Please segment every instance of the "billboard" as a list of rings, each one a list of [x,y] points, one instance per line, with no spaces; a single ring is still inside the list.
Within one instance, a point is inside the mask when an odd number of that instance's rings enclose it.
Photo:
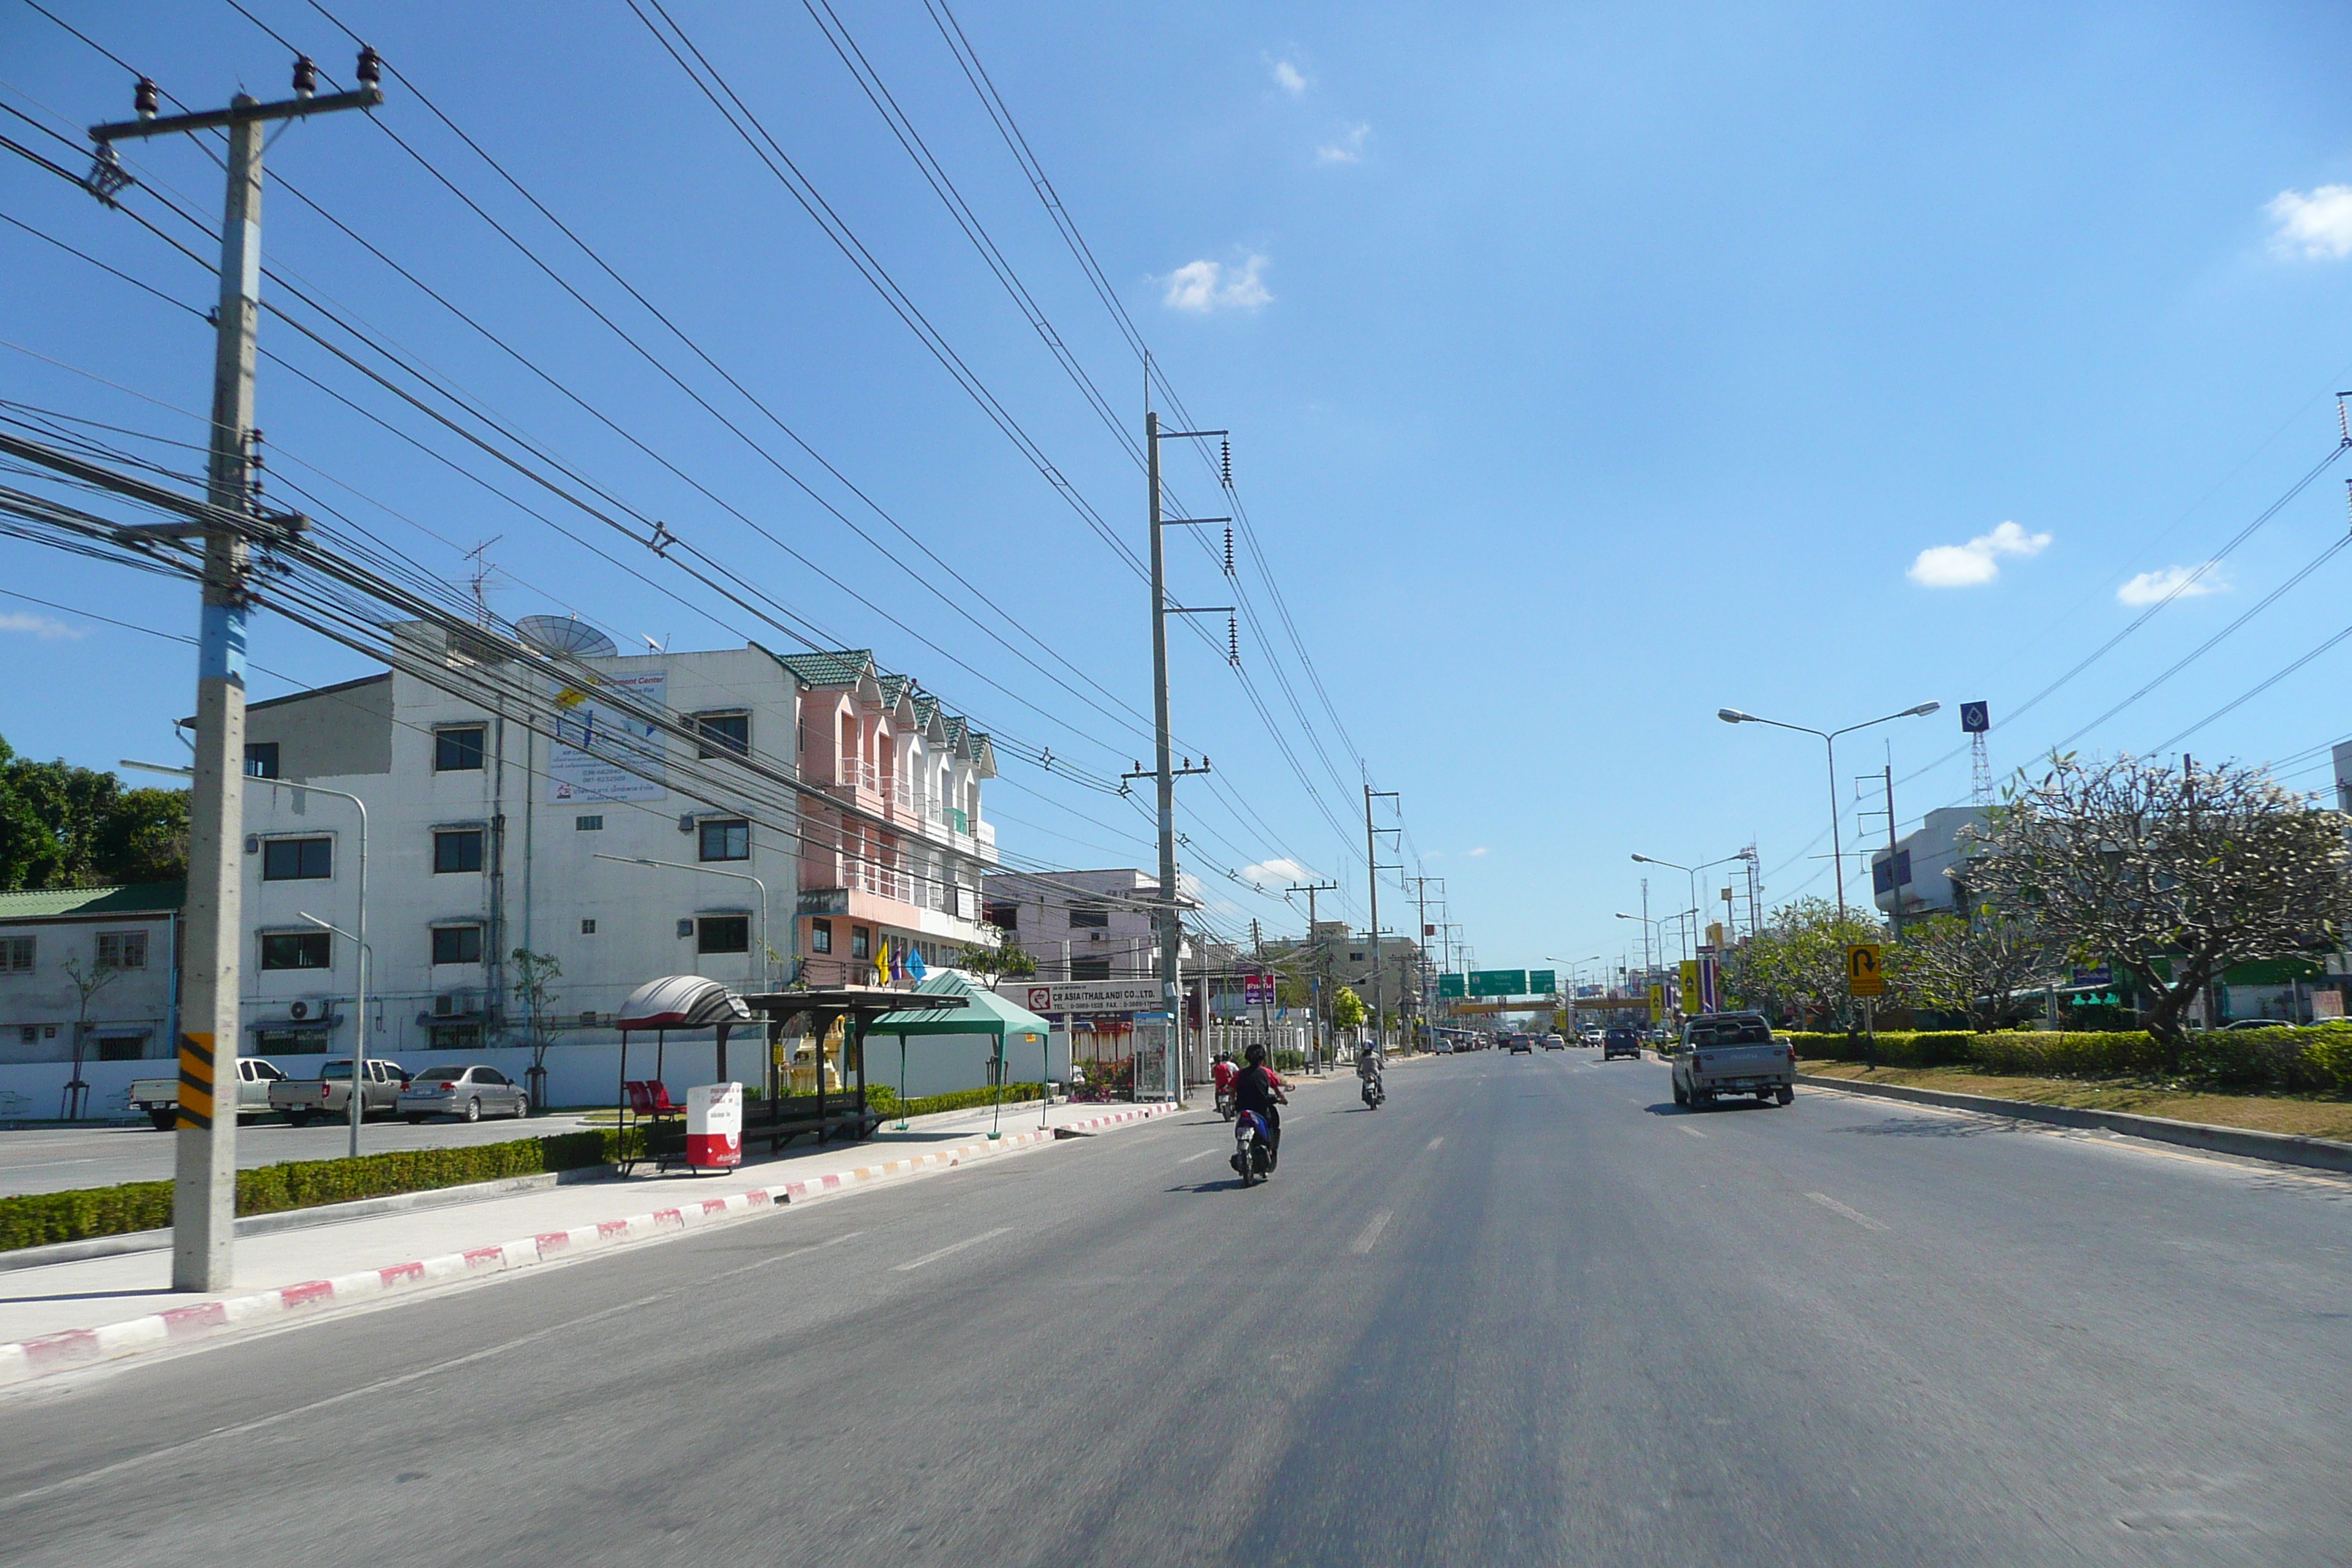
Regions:
[[[547,766],[550,802],[653,800],[667,795],[665,739],[655,727],[616,711],[600,694],[620,694],[654,708],[666,707],[666,671],[656,670],[601,679],[591,688],[557,681],[551,689],[557,713],[555,732]]]

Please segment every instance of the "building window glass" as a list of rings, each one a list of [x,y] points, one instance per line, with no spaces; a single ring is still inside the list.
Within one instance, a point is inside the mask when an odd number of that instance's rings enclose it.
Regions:
[[[428,1026],[428,1049],[439,1051],[475,1051],[481,1047],[483,1031],[478,1024],[436,1025]]]
[[[290,1030],[257,1030],[254,1037],[257,1055],[270,1057],[285,1055],[324,1055],[328,1048],[328,1034],[323,1029],[294,1029]]]
[[[1111,979],[1111,961],[1108,958],[1072,960],[1070,978],[1076,981],[1107,981]]]
[[[866,959],[871,957],[871,929],[862,925],[853,925],[851,929],[851,956],[856,959]]]
[[[323,931],[262,934],[260,941],[260,967],[264,970],[323,970],[332,967],[331,934]]]
[[[484,831],[477,828],[436,831],[433,835],[434,858],[433,870],[437,873],[479,872],[482,868]]]
[[[983,922],[1008,931],[1016,931],[1018,927],[1019,903],[1013,900],[991,900],[984,905]]]
[[[596,933],[597,926],[596,919],[593,917],[583,918],[580,923],[580,931],[582,935],[593,935]]]
[[[750,715],[742,711],[722,711],[695,714],[694,721],[698,739],[698,756],[703,759],[728,755],[747,756],[750,749],[749,734]]]
[[[27,973],[34,970],[37,952],[37,938],[28,936],[0,938],[0,973]]]
[[[481,962],[482,928],[478,924],[435,926],[431,932],[432,963],[436,965],[474,964]]]
[[[135,1060],[145,1057],[146,1037],[113,1037],[97,1040],[98,1059],[101,1061]]]
[[[1069,910],[1068,925],[1073,929],[1107,929],[1109,923],[1108,909],[1102,905],[1087,903],[1074,903]]]
[[[269,839],[264,842],[262,877],[265,881],[330,879],[332,875],[332,839],[325,837]]]
[[[267,778],[279,778],[279,742],[247,742],[245,747],[245,772],[247,775]]]
[[[602,831],[604,825],[603,815],[583,815],[575,817],[575,831]]]
[[[484,767],[486,728],[478,725],[438,729],[435,732],[435,771],[481,771]]]
[[[700,916],[698,921],[698,952],[704,954],[725,953],[744,953],[749,952],[749,917],[740,915]]]
[[[833,930],[829,920],[820,918],[812,921],[811,931],[811,944],[812,952],[818,954],[830,954],[833,951]]]
[[[101,968],[121,971],[145,969],[147,963],[148,933],[142,931],[100,932],[97,943],[97,962]]]
[[[750,857],[750,834],[748,822],[743,820],[709,819],[699,822],[699,858],[704,861],[748,860]]]

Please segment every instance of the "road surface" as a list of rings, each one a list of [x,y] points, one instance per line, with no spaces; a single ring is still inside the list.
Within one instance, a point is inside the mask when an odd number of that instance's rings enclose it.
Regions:
[[[27,1564],[985,1563],[2215,1564],[2352,1562],[2352,1188],[2332,1180],[1806,1091],[1792,1108],[1676,1112],[1663,1068],[1575,1052],[1398,1065],[1386,1109],[1363,1112],[1341,1085],[1300,1096],[1277,1176],[1248,1193],[1233,1185],[1223,1124],[1198,1114],[444,1296],[44,1386],[0,1405],[0,1561]]]

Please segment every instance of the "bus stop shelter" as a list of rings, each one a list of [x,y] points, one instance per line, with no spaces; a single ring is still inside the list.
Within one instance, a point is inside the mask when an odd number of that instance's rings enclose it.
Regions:
[[[877,1120],[868,1110],[866,1042],[878,1018],[903,1014],[920,1019],[969,1006],[971,994],[908,991],[882,987],[847,986],[761,994],[744,999],[751,1010],[765,1020],[769,1047],[765,1096],[748,1109],[743,1133],[747,1148],[754,1138],[765,1138],[771,1153],[801,1132],[813,1132],[820,1145],[837,1133],[859,1141],[869,1135]],[[814,1096],[790,1096],[779,1049],[788,1026],[803,1018],[817,1046],[818,1068]],[[844,1065],[856,1072],[855,1093],[827,1095],[824,1085],[824,1041],[837,1021],[844,1026]]]
[[[926,977],[908,997],[926,999],[924,1005],[889,1013],[874,1019],[866,1029],[869,1036],[897,1037],[899,1046],[902,1091],[909,1038],[934,1037],[992,1037],[992,1076],[997,1094],[1000,1115],[1009,1045],[1027,1044],[1041,1051],[1041,1082],[1047,1075],[1051,1026],[1045,1018],[991,991],[976,988],[968,977],[954,970],[940,970]],[[958,999],[962,1005],[950,1012],[938,1007],[940,999]]]

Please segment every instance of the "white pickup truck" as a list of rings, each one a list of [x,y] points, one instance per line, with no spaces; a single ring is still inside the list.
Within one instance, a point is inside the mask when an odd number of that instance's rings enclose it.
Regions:
[[[316,1079],[282,1079],[268,1086],[268,1107],[282,1111],[294,1126],[303,1126],[315,1117],[348,1119],[352,1066],[349,1058],[324,1061]],[[410,1075],[395,1062],[373,1058],[364,1062],[362,1077],[362,1116],[392,1113]]]
[[[130,1107],[148,1115],[156,1131],[172,1131],[176,1125],[180,1086],[177,1077],[133,1080],[127,1092]],[[240,1057],[237,1062],[239,1076],[237,1109],[240,1117],[267,1114],[273,1109],[268,1093],[272,1084],[285,1080],[286,1075],[268,1059]]]
[[[1723,1095],[1752,1095],[1759,1101],[1786,1106],[1793,1100],[1795,1056],[1791,1046],[1774,1037],[1769,1021],[1758,1013],[1727,1013],[1697,1016],[1685,1022],[1671,1055],[1673,1099],[1677,1106],[1708,1107]]]

